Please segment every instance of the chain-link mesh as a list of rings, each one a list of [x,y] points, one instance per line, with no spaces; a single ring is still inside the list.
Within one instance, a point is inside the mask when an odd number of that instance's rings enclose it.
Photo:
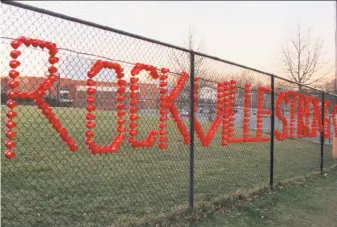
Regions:
[[[196,181],[195,188],[196,201],[201,200],[207,200],[245,188],[254,188],[263,185],[268,185],[269,171],[269,158],[270,142],[260,142],[244,143],[241,142],[223,145],[223,127],[220,125],[214,138],[209,146],[202,146],[199,136],[196,136],[195,153],[195,177]],[[199,99],[196,117],[201,124],[205,134],[209,133],[211,126],[215,120],[217,100],[217,84],[223,82],[235,83],[236,89],[235,97],[231,98],[235,101],[233,118],[234,136],[241,139],[244,135],[245,97],[245,85],[251,85],[251,104],[249,120],[249,137],[255,137],[257,127],[257,123],[258,87],[265,87],[270,89],[270,77],[266,75],[261,74],[218,61],[198,56],[196,58],[198,69],[195,76],[199,78]],[[270,116],[265,115],[263,122],[263,136],[270,138]],[[263,108],[270,109],[270,93],[265,93],[264,98],[264,104]]]
[[[276,182],[307,174],[313,171],[319,171],[320,165],[320,133],[313,137],[300,138],[297,133],[298,125],[298,120],[297,116],[299,108],[297,108],[299,100],[298,96],[294,98],[289,94],[289,105],[281,105],[281,113],[286,118],[288,126],[288,138],[282,141],[278,140],[275,140],[275,182]],[[275,78],[275,103],[283,91],[297,91],[298,88],[296,84],[289,83]],[[306,90],[299,93],[304,93],[309,96],[316,97],[321,100],[321,93],[308,89],[303,89]],[[283,133],[283,125],[284,125],[280,119],[276,117],[275,120],[275,129]],[[309,125],[312,125],[313,113],[314,110],[312,105],[310,105],[310,120]],[[292,102],[295,102],[295,109],[292,109]],[[295,119],[292,119],[292,110],[294,113]]]
[[[293,126],[290,125],[292,121],[291,117],[292,107],[292,99],[295,102],[293,111],[296,116],[300,110],[297,105],[300,101],[299,97],[293,98],[292,95],[289,99],[289,105],[283,106],[282,111],[284,115],[289,123],[290,128],[289,134],[291,134],[291,129],[292,127],[294,136],[290,135],[291,144],[288,140],[282,141],[277,141],[284,147],[291,145],[287,150],[292,153],[287,154],[282,150],[275,150],[275,178],[279,180],[283,180],[302,175],[315,171],[320,171],[320,163],[323,158],[325,167],[329,168],[334,164],[336,164],[336,160],[332,158],[332,144],[334,133],[334,128],[332,120],[332,111],[336,96],[325,93],[323,98],[323,92],[308,88],[304,88],[299,85],[279,80],[278,87],[275,87],[276,96],[279,96],[281,92],[285,90],[290,91],[297,91],[300,89],[299,93],[318,100],[319,102],[317,111],[320,115],[319,117],[324,123],[322,125],[324,132],[329,126],[328,134],[329,136],[322,138],[322,133],[320,133],[318,129],[317,132],[314,136],[302,136],[298,135],[298,126],[299,122],[298,117],[293,119]],[[308,126],[312,129],[314,122],[315,105],[312,102],[309,107],[309,117]],[[328,106],[325,105],[323,114],[324,120],[322,118],[322,106],[321,106],[324,97],[324,103],[330,102]],[[274,127],[279,127],[276,122]],[[323,156],[320,154],[323,148]],[[329,120],[327,123],[325,119]]]
[[[38,225],[47,226],[91,226],[105,226],[135,217],[139,217],[168,211],[180,204],[187,204],[188,180],[188,146],[184,144],[173,120],[168,121],[168,150],[159,150],[157,142],[152,148],[132,148],[127,138],[116,154],[104,154],[92,155],[85,144],[87,101],[87,75],[94,63],[98,60],[110,61],[120,64],[124,69],[126,81],[131,77],[131,71],[136,63],[155,65],[158,69],[165,68],[171,69],[167,80],[169,93],[175,85],[182,71],[172,62],[173,56],[178,57],[180,62],[189,62],[189,54],[140,40],[19,8],[1,4],[3,32],[1,36],[3,74],[2,81],[2,91],[5,95],[8,81],[10,42],[21,35],[57,43],[59,49],[58,56],[60,60],[58,65],[59,79],[52,88],[46,99],[53,106],[52,110],[79,146],[79,152],[72,153],[34,103],[18,100],[17,116],[17,157],[10,161],[2,159],[2,224],[10,226]],[[116,71],[104,68],[94,79],[96,83],[96,127],[93,131],[98,145],[108,145],[117,133],[116,84],[117,78]],[[137,139],[144,140],[152,129],[159,130],[160,82],[144,71],[139,75],[138,132]],[[21,62],[19,79],[21,86],[17,90],[33,91],[45,79],[48,72],[48,51],[38,48],[22,46],[22,54],[19,58]],[[6,125],[8,119],[6,115],[8,108],[2,104],[2,126]],[[2,150],[5,151],[6,127],[2,127]],[[178,102],[180,107],[188,105],[189,101],[180,95]],[[130,109],[129,100],[125,100],[126,109]],[[188,118],[184,117],[184,123],[189,127]],[[127,88],[125,97],[131,97]],[[131,122],[127,116],[126,128]],[[189,81],[184,87],[189,91]],[[183,70],[189,72],[189,67]],[[2,103],[7,103],[3,98]]]
[[[13,127],[16,158],[8,160],[2,157],[2,189],[1,193],[2,221],[3,226],[117,226],[130,224],[137,220],[188,207],[189,196],[194,195],[196,202],[208,201],[220,196],[227,195],[237,190],[268,185],[270,175],[271,125],[271,76],[218,60],[214,60],[197,54],[193,63],[194,75],[187,76],[182,72],[191,73],[190,51],[183,51],[132,37],[10,5],[1,4],[1,105],[2,140],[1,147],[4,154],[8,148],[8,126],[10,108],[8,104],[11,80],[19,81],[19,86],[14,91],[33,94],[51,73],[48,69],[52,50],[24,43],[18,48],[22,52],[18,59],[21,63],[17,70],[21,75],[13,80],[8,73],[13,68],[10,64],[13,41],[22,36],[57,43],[59,61],[55,65],[58,69],[56,79],[40,101],[21,96],[14,98],[18,106],[12,109],[19,114],[14,120],[18,126]],[[320,166],[320,136],[313,138],[289,138],[283,141],[275,140],[275,182],[318,170]],[[93,149],[88,149],[89,140],[88,127],[92,129],[96,143],[104,149],[123,131],[118,124],[123,124],[126,130],[124,142],[114,154],[92,154]],[[77,152],[70,152],[68,146],[46,116],[50,116],[43,101],[51,106],[51,110],[79,147]],[[324,169],[336,163],[331,157],[333,134],[324,141]],[[195,178],[194,191],[189,191],[190,151],[195,151]],[[190,131],[191,99],[196,96],[193,109],[195,116],[194,127],[195,147],[189,147]],[[297,90],[279,79],[275,79],[275,108],[278,97],[283,90]],[[98,60],[106,65],[90,80],[88,72],[94,71]],[[282,111],[290,123],[291,118],[289,105],[282,105]],[[126,82],[124,98],[120,98],[123,87],[119,85],[122,73]],[[144,142],[135,149],[128,140],[136,139]],[[275,116],[275,130],[282,130],[282,122]],[[154,141],[148,139],[152,129],[159,133]],[[194,94],[191,94],[190,76],[194,76]],[[306,94],[321,97],[322,93],[307,90]],[[336,96],[326,95],[332,105],[336,104]],[[95,114],[96,120],[88,119],[88,111]],[[147,69],[137,74],[132,72],[140,67]],[[88,93],[91,87],[95,87],[95,95]],[[138,111],[139,120],[130,118]],[[121,115],[120,108],[126,109],[126,115]],[[87,104],[95,99],[94,107]],[[164,106],[171,101],[171,107]]]

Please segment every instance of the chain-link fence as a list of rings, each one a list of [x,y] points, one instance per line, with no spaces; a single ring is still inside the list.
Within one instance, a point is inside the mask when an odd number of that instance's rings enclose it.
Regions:
[[[117,226],[130,224],[140,220],[188,207],[192,208],[199,203],[228,195],[238,190],[274,185],[280,181],[336,165],[331,153],[335,129],[332,112],[337,100],[336,96],[305,87],[299,90],[296,84],[266,73],[199,53],[124,32],[13,2],[9,4],[1,3],[2,26],[1,43],[1,78],[2,148],[4,155],[2,159],[2,188],[1,192],[2,222],[3,226]],[[320,121],[314,121],[323,116],[330,120],[320,128]],[[325,111],[317,100],[330,100]],[[328,127],[332,130],[324,136],[320,134]],[[307,133],[304,128],[309,125],[313,127]]]

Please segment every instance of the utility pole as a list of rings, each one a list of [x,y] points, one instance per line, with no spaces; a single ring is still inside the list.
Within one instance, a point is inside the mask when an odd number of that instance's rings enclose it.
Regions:
[[[335,92],[337,95],[337,1],[335,1]]]
[[[335,3],[335,15],[334,19],[335,25],[335,81],[334,86],[335,94],[337,94],[337,0],[333,3]]]

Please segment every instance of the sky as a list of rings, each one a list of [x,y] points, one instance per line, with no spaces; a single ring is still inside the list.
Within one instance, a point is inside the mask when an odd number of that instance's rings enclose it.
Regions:
[[[223,1],[183,1],[167,1],[163,2],[153,1],[134,2],[130,1],[106,1],[90,2],[70,1],[66,2],[56,1],[27,1],[23,3],[75,17],[144,36],[180,46],[185,46],[189,28],[191,27],[195,35],[196,40],[203,40],[204,47],[201,52],[255,68],[282,75],[277,57],[280,53],[280,43],[286,41],[292,31],[299,23],[304,29],[311,28],[313,36],[324,40],[324,50],[326,59],[330,59],[330,64],[334,64],[335,52],[335,1],[300,1],[296,2],[278,1],[239,2]]]

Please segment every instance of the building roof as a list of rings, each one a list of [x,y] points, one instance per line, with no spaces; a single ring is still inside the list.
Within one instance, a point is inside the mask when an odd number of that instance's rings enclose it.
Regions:
[[[117,86],[95,86],[96,91],[113,92],[111,91],[115,92],[119,89],[118,88]],[[85,91],[91,86],[87,86],[79,85],[81,86],[77,86],[77,91]],[[130,91],[129,87],[126,87],[126,92],[129,92]],[[139,92],[139,91],[140,90],[136,91]]]

